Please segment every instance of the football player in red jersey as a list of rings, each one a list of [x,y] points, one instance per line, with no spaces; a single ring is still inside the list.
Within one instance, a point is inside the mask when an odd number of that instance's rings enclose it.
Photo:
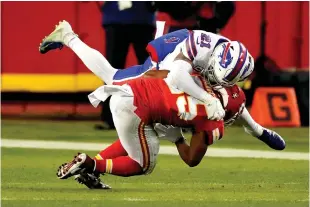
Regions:
[[[91,96],[101,96],[101,100],[107,97],[104,93],[108,92],[112,94],[121,94],[124,100],[117,100],[111,103],[115,115],[113,117],[119,125],[118,133],[120,137],[126,137],[131,136],[134,138],[123,142],[120,139],[107,148],[98,153],[93,160],[85,154],[78,155],[71,163],[60,166],[57,176],[63,179],[76,174],[76,179],[90,188],[110,188],[99,180],[99,173],[109,173],[121,176],[129,176],[150,173],[155,166],[156,157],[158,152],[158,140],[153,138],[149,139],[148,137],[158,137],[162,139],[166,139],[175,143],[182,159],[191,167],[196,166],[200,162],[206,151],[208,146],[223,136],[223,122],[211,121],[207,119],[207,108],[204,104],[176,89],[172,87],[168,87],[162,79],[154,79],[150,81],[143,81],[147,78],[159,77],[162,78],[166,76],[165,71],[155,71],[145,75],[143,79],[138,79],[128,82],[129,86],[118,87],[120,86],[102,87],[90,95],[90,99],[93,105],[100,104]],[[246,111],[245,107],[245,96],[243,92],[237,85],[231,87],[220,89],[214,93],[220,100],[226,110],[225,123],[230,124]],[[157,124],[155,126],[156,134],[152,125],[157,122],[195,129],[190,146],[186,144],[181,131],[178,127],[169,127]],[[214,95],[207,86],[205,80],[198,76],[194,78],[195,82],[210,93]],[[285,148],[285,142],[281,142],[280,147],[278,143],[267,142],[261,139],[272,148],[276,149]],[[135,98],[127,103],[125,100],[133,96],[134,93]],[[89,163],[89,169],[79,167],[86,166],[82,163]],[[131,105],[124,108],[123,104],[127,104]],[[132,119],[133,111],[135,112],[134,119]],[[171,100],[174,107],[171,108]],[[283,139],[278,135],[280,140],[278,142]],[[91,167],[92,171],[88,171]]]
[[[159,143],[158,136],[162,136],[154,130],[153,124],[158,123],[178,127],[191,128],[193,133],[190,145],[187,145],[180,128],[174,128],[173,134],[170,134],[170,140],[176,144],[181,158],[191,167],[198,165],[207,151],[207,147],[223,137],[224,125],[224,121],[215,121],[209,120],[205,104],[202,102],[167,84],[164,79],[154,78],[143,78],[133,80],[122,86],[102,86],[96,91],[92,95],[102,100],[112,94],[110,105],[119,139],[108,148],[100,152],[92,159],[84,153],[77,155],[71,162],[61,165],[56,175],[61,179],[64,179],[79,174],[77,179],[88,186],[92,186],[84,178],[89,174],[96,174],[107,173],[120,176],[131,176],[151,173],[156,164],[156,160],[159,149]],[[227,89],[229,93],[237,93],[234,107],[228,102],[227,108],[235,109],[238,113],[245,100],[245,96],[238,86]],[[193,79],[207,91],[216,96],[207,86],[202,78],[198,76]],[[92,104],[100,104],[93,99]],[[233,110],[226,114],[236,114]],[[167,132],[163,137],[168,138]]]
[[[285,148],[286,144],[283,138],[279,134],[272,130],[265,128],[260,125],[253,119],[248,111],[245,107],[245,101],[244,92],[237,86],[235,85],[231,87],[224,87],[226,88],[221,87],[213,88],[214,91],[220,99],[222,105],[225,110],[225,114],[224,121],[226,127],[234,123],[239,117],[243,123],[245,132],[255,137],[263,142],[271,148],[277,150],[282,150]],[[162,70],[160,71],[148,71],[143,77],[160,77],[165,78],[168,71]],[[244,97],[244,103],[240,102],[239,99],[241,95]],[[165,129],[162,125],[160,129]],[[167,128],[164,130],[169,131]],[[174,130],[172,126],[171,130]]]
[[[51,50],[61,48],[65,45],[71,48],[81,59],[90,70],[107,84],[115,84],[146,75],[154,69],[161,70],[166,68],[170,70],[167,80],[175,87],[206,103],[208,114],[208,118],[212,120],[220,120],[225,116],[225,112],[219,100],[203,90],[191,79],[191,72],[197,72],[207,79],[210,84],[229,87],[239,81],[246,79],[252,72],[254,68],[254,59],[244,45],[236,41],[231,41],[225,37],[207,32],[198,30],[190,31],[185,29],[164,35],[150,42],[147,49],[150,53],[150,58],[147,59],[143,65],[133,66],[125,70],[119,70],[112,67],[102,54],[82,42],[73,31],[69,23],[63,20],[51,34],[46,37],[40,45],[40,52],[44,54]],[[254,121],[246,109],[239,116],[247,123],[246,132],[266,143],[270,147],[274,149],[280,150],[285,147],[285,142],[276,132],[262,127]]]

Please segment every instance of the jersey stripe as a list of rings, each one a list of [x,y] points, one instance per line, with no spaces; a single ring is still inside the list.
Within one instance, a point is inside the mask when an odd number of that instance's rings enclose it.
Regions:
[[[151,58],[154,62],[158,62],[159,60],[157,52],[155,48],[150,44],[148,44],[146,48],[147,52],[150,54]]]
[[[220,139],[220,133],[218,128],[214,129],[216,130],[212,130],[213,138],[213,143]]]
[[[138,130],[138,136],[139,138],[142,151],[143,159],[143,170],[145,173],[148,169],[150,165],[150,155],[147,141],[144,128],[145,128],[145,126],[144,122],[140,122]]]
[[[190,46],[189,42],[189,38],[187,38],[186,41],[186,48],[188,56],[192,62],[194,59]]]
[[[194,36],[194,32],[192,31],[190,31],[190,42],[191,44],[190,45],[192,49],[193,57],[196,57],[197,53],[196,44],[195,43]]]

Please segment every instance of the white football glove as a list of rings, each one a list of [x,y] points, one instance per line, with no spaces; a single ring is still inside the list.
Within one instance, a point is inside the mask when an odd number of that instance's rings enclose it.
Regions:
[[[208,116],[208,119],[212,120],[216,120],[217,121],[223,119],[225,115],[225,110],[224,110],[222,105],[219,99],[212,96],[212,97],[209,98],[207,102],[205,102],[205,104]]]
[[[156,123],[154,127],[154,130],[157,132],[159,140],[160,139],[167,140],[173,143],[174,143],[181,139],[184,139],[182,132],[182,129],[178,127],[170,126],[172,125],[167,125],[165,126],[159,123]]]

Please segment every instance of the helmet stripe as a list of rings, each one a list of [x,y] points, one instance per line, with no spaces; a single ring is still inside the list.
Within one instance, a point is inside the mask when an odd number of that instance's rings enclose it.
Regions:
[[[224,64],[226,59],[227,54],[230,46],[230,42],[228,42],[224,51],[224,52],[221,64]]]
[[[225,79],[228,81],[231,81],[235,79],[236,77],[240,72],[246,61],[247,53],[247,49],[244,47],[239,43],[240,49],[239,57],[236,65],[230,74],[227,75]]]
[[[250,55],[246,55],[249,56],[247,58],[249,59],[248,64],[245,68],[241,76],[241,77],[243,80],[247,78],[252,72],[251,70],[250,73],[247,74],[247,73],[249,70],[251,66],[251,61],[252,63],[251,56]],[[246,77],[245,75],[246,73]]]

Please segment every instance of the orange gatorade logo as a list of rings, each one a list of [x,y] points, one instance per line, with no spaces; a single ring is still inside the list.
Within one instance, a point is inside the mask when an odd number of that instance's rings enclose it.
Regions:
[[[294,88],[289,88],[267,87],[262,87],[255,90],[254,98],[251,110],[251,114],[256,121],[260,124],[264,126],[272,126],[277,127],[281,126],[292,127],[296,127],[300,126],[300,116]]]

